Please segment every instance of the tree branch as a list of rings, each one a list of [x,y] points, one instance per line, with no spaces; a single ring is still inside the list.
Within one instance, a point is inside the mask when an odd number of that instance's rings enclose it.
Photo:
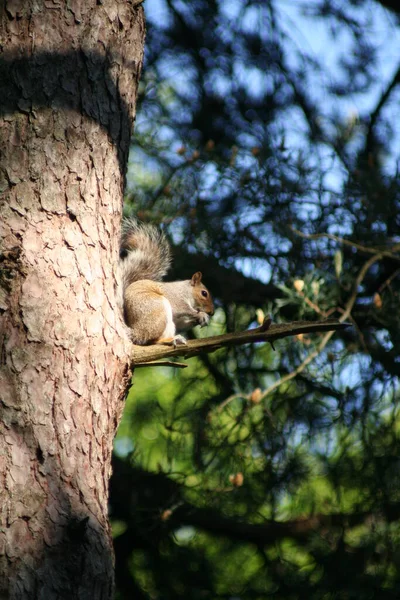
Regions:
[[[400,502],[385,503],[364,511],[335,512],[328,514],[319,513],[284,521],[277,521],[273,519],[264,519],[260,522],[251,522],[227,515],[222,510],[199,506],[184,500],[184,486],[169,478],[166,474],[148,472],[137,468],[115,456],[113,456],[113,476],[111,482],[111,505],[114,518],[127,522],[130,533],[126,541],[131,543],[129,554],[132,550],[132,541],[143,535],[143,543],[148,539],[148,535],[144,534],[143,525],[138,531],[138,508],[146,502],[148,513],[144,521],[151,524],[152,529],[157,527],[157,518],[164,531],[173,531],[184,525],[192,526],[214,535],[225,536],[229,539],[260,545],[269,545],[286,538],[290,538],[302,541],[317,533],[322,535],[333,528],[351,528],[364,523],[387,523],[398,522],[400,515]],[[130,490],[130,501],[126,502],[126,490]],[[153,529],[153,540],[158,537]]]
[[[173,346],[161,345],[141,346],[133,345],[131,354],[132,366],[153,366],[158,359],[180,356],[187,358],[206,352],[211,353],[223,347],[230,347],[248,343],[263,342],[268,342],[272,344],[275,340],[304,333],[311,333],[342,330],[350,325],[335,319],[328,319],[316,322],[299,321],[283,324],[271,324],[271,318],[266,318],[261,326],[247,331],[227,334],[194,340],[189,340],[186,345]]]
[[[291,538],[302,542],[317,532],[321,534],[335,527],[353,527],[372,520],[381,520],[389,523],[398,518],[400,507],[398,503],[389,506],[385,514],[371,511],[365,511],[350,513],[318,514],[289,521],[282,521],[266,520],[261,523],[251,523],[242,521],[224,516],[218,511],[194,507],[185,503],[172,512],[171,519],[176,527],[176,523],[194,526],[213,534],[224,535],[231,539],[265,545],[270,545],[284,538]]]
[[[400,83],[400,66],[395,73],[391,81],[379,100],[377,105],[370,115],[370,120],[365,143],[365,152],[371,152],[373,149],[373,130],[379,118],[382,109],[385,105],[395,87]]]

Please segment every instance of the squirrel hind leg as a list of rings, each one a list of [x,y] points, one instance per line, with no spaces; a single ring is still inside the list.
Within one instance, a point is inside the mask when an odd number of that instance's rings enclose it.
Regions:
[[[181,345],[186,345],[187,341],[185,337],[179,334],[172,337],[165,337],[161,338],[156,342],[157,344],[172,345],[174,346],[174,348]]]
[[[187,342],[183,335],[176,334],[176,326],[173,320],[173,316],[172,307],[168,299],[163,296],[163,302],[165,311],[166,319],[166,325],[163,333],[156,343],[159,344],[165,344],[172,345],[175,347],[179,345],[186,345]]]

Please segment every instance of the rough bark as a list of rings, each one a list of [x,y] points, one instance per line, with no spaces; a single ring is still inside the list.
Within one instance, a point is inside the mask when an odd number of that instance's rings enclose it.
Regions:
[[[144,18],[141,6],[126,0],[70,0],[7,0],[1,7],[0,102],[1,117],[0,136],[2,155],[0,166],[1,219],[0,305],[0,597],[13,599],[113,598],[113,555],[107,511],[112,442],[121,412],[129,346],[118,314],[115,287],[115,274],[125,170],[144,41]]]

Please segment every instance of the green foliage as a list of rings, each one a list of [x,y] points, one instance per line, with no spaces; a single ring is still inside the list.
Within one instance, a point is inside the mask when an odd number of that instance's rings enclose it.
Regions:
[[[181,598],[253,600],[398,598],[400,594],[399,525],[400,508],[399,447],[399,387],[400,293],[398,140],[397,113],[398,75],[384,59],[394,53],[392,42],[400,36],[398,17],[371,0],[348,3],[318,1],[310,4],[256,1],[148,3],[148,45],[128,183],[126,211],[161,224],[174,246],[174,268],[170,278],[186,278],[199,268],[219,307],[210,327],[194,335],[211,335],[254,327],[268,313],[276,322],[297,319],[346,318],[354,327],[334,335],[307,335],[278,342],[274,351],[267,343],[223,350],[188,361],[188,368],[179,372],[169,368],[137,369],[117,438],[110,502],[115,535],[117,589],[120,598],[173,600]]]

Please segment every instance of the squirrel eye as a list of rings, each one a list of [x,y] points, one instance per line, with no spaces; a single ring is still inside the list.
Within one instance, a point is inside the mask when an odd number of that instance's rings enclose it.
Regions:
[[[206,290],[202,290],[201,294],[202,294],[203,297],[207,298],[208,296],[208,292]]]

